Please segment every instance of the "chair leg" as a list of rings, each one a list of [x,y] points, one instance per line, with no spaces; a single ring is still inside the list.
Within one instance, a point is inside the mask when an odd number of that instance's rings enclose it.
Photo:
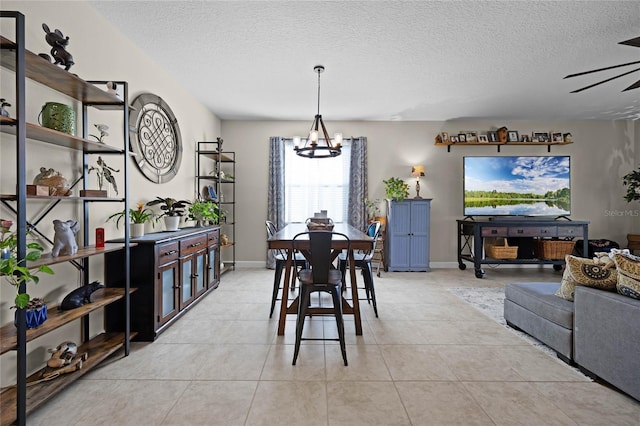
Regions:
[[[296,338],[295,342],[294,355],[292,365],[296,365],[296,363],[299,352],[303,329],[308,305],[310,297],[310,293],[309,289],[305,286],[301,284],[299,299],[297,320],[296,321]]]
[[[331,292],[333,299],[334,308],[338,333],[343,360],[345,366],[348,366],[346,351],[345,337],[343,316],[342,311],[342,298],[340,290],[337,285],[334,290]]]
[[[347,261],[339,259],[338,262],[338,269],[340,270],[342,277],[342,287],[341,287],[343,292],[346,291],[345,274],[347,265]]]
[[[277,298],[277,295],[279,290],[279,286],[284,266],[282,262],[276,260],[276,264],[274,276],[274,280],[272,292],[272,297],[271,304],[270,313],[269,317],[271,318],[273,314]]]
[[[374,311],[376,318],[378,318],[377,304],[374,285],[373,272],[372,266],[370,262],[365,262],[362,266],[362,270],[364,275],[369,278],[365,278],[365,286],[368,287],[367,292],[367,296],[368,298],[370,293]]]

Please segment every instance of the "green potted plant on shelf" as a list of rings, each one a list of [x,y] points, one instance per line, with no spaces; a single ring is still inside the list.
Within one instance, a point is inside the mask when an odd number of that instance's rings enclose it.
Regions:
[[[38,273],[54,274],[53,270],[46,265],[41,265],[35,268],[30,268],[27,266],[22,266],[17,258],[17,235],[9,231],[13,223],[11,220],[1,220],[1,226],[0,247],[2,254],[0,261],[0,275],[3,275],[5,280],[15,287],[17,293],[14,301],[16,309],[24,309],[28,306],[30,299],[29,293],[19,293],[20,285],[32,282],[38,285],[39,279]],[[25,258],[25,262],[33,262],[40,259],[43,248],[38,244],[34,242],[27,243],[27,250]]]
[[[182,216],[184,216],[186,207],[191,204],[189,201],[183,200],[178,200],[168,197],[164,198],[160,197],[155,197],[157,199],[147,202],[146,206],[152,206],[159,205],[162,212],[161,214],[157,216],[157,220],[164,217],[165,226],[167,231],[173,231],[177,230]]]
[[[397,201],[403,201],[404,199],[409,197],[409,185],[401,179],[396,177],[392,177],[382,182],[385,184],[386,198]]]
[[[205,201],[200,199],[196,199],[188,208],[189,214],[189,220],[193,220],[197,222],[196,226],[201,226],[206,223],[217,222],[219,217],[218,213],[219,211],[217,204],[212,201]]]
[[[129,214],[131,237],[139,237],[144,235],[144,228],[146,222],[151,222],[153,227],[154,225],[153,219],[155,218],[155,214],[152,210],[145,208],[145,203],[137,203],[137,209],[129,208]],[[113,214],[106,220],[108,221],[116,218],[116,228],[119,228],[119,223],[125,216],[125,210]]]

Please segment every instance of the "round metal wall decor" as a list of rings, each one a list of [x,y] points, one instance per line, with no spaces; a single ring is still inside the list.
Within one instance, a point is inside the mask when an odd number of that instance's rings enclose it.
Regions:
[[[129,118],[131,149],[137,155],[133,158],[138,167],[145,177],[155,183],[164,183],[170,181],[177,173],[179,169],[183,150],[180,131],[177,120],[168,104],[159,96],[149,93],[144,93],[134,99]]]

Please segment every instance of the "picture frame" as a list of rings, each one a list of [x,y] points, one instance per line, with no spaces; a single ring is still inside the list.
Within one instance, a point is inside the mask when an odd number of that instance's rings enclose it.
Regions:
[[[464,143],[462,142],[467,142],[466,134],[464,133],[460,133],[459,132],[458,137],[459,142]]]
[[[519,141],[519,137],[518,132],[519,131],[509,130],[507,134],[507,142],[517,142]]]
[[[440,134],[442,142],[445,143],[450,142],[450,140],[448,132],[441,132]]]
[[[556,143],[562,143],[563,141],[563,136],[561,132],[552,132],[551,135],[551,140],[549,141]]]
[[[484,134],[480,134],[482,135],[478,135],[478,142],[485,143],[489,142],[488,137],[488,135]]]
[[[522,136],[521,134],[520,141],[523,142],[531,142],[531,139],[529,135],[527,134],[523,134]]]
[[[490,131],[487,133],[488,141],[489,142],[498,142],[498,138],[497,131]]]
[[[452,135],[449,140],[451,144],[452,143],[458,143],[459,141],[458,136],[456,135]]]
[[[464,131],[466,132],[462,132],[466,135],[466,142],[470,142],[477,143],[478,141],[478,135],[476,131]]]
[[[563,141],[566,143],[572,143],[573,141],[572,136],[573,135],[569,132],[563,134]]]
[[[545,143],[550,141],[549,133],[547,132],[533,132],[532,137],[532,139],[537,139],[537,142]]]

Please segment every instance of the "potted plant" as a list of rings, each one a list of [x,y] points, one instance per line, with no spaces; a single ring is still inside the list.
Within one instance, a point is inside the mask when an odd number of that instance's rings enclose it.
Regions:
[[[201,226],[207,222],[217,222],[219,217],[219,210],[217,204],[211,201],[205,201],[198,199],[191,204],[188,209],[189,213],[189,219],[197,222],[196,226]]]
[[[15,233],[9,232],[12,221],[6,220],[2,220],[2,224],[0,245],[3,255],[0,259],[0,275],[3,275],[5,280],[15,287],[17,293],[14,301],[16,309],[25,309],[29,303],[30,297],[28,293],[20,293],[20,286],[24,283],[34,282],[36,285],[39,281],[38,273],[45,273],[53,275],[53,270],[46,265],[41,265],[36,268],[31,268],[21,265],[22,262],[17,259],[17,237]],[[29,262],[37,261],[41,256],[43,249],[39,244],[32,242],[27,244],[27,250],[24,263]]]
[[[48,311],[46,303],[43,298],[34,298],[29,300],[29,301],[25,307],[26,327],[28,329],[36,328],[43,324],[47,320],[48,316]],[[17,311],[14,320],[14,325],[17,327],[18,320]]]
[[[169,197],[165,198],[159,197],[155,197],[157,199],[147,202],[146,206],[152,206],[159,205],[162,212],[156,219],[164,218],[165,226],[167,231],[174,231],[178,229],[180,219],[185,213],[185,208],[191,203],[184,200],[178,200]]]
[[[396,177],[392,177],[387,180],[382,180],[385,185],[385,189],[387,198],[392,200],[399,201],[403,201],[404,199],[409,197],[409,185],[401,179]]]
[[[624,198],[628,202],[636,200],[640,200],[640,169],[635,171],[630,172],[623,177],[623,183],[627,188],[627,192]]]
[[[137,203],[137,209],[129,209],[129,216],[131,233],[132,237],[139,237],[144,235],[144,226],[146,222],[152,222],[152,227],[155,213],[149,209],[146,209],[144,203]],[[125,210],[112,214],[107,220],[116,219],[116,226],[118,229],[120,221],[125,215]]]

